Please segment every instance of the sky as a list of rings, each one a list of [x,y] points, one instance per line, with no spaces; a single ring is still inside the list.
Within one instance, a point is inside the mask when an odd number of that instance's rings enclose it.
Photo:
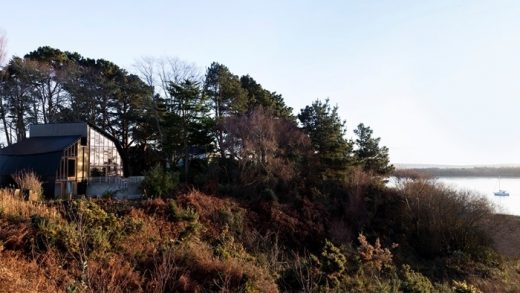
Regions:
[[[520,2],[504,0],[370,1],[291,1],[277,0],[247,1],[52,1],[16,0],[0,4],[0,27],[8,37],[7,54],[21,56],[45,45],[68,51],[75,51],[86,57],[107,59],[130,71],[134,71],[133,64],[141,57],[176,57],[204,68],[214,61],[224,64],[236,75],[249,74],[266,88],[282,94],[287,104],[295,109],[295,114],[315,100],[329,98],[332,103],[338,106],[341,117],[346,120],[349,133],[361,122],[371,127],[389,149],[392,163],[451,164],[520,164],[520,158],[520,17]]]

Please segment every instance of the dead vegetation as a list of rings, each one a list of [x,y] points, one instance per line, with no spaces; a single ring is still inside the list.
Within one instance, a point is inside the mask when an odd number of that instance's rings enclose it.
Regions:
[[[377,292],[399,291],[414,292],[451,292],[457,286],[463,289],[472,286],[486,292],[512,291],[519,290],[520,273],[516,246],[520,224],[517,218],[489,214],[486,204],[464,194],[455,193],[445,188],[416,182],[398,191],[385,189],[369,176],[357,174],[348,201],[336,200],[337,206],[332,211],[319,201],[301,200],[283,203],[260,201],[241,201],[231,198],[210,196],[194,190],[170,199],[157,198],[134,202],[106,200],[78,200],[58,202],[31,202],[16,196],[12,190],[1,190],[0,195],[0,284],[6,292],[58,292],[62,291],[109,292],[312,292],[320,291]],[[349,216],[337,217],[338,211],[348,211]],[[355,227],[364,227],[366,233],[357,233]],[[364,219],[361,226],[350,221]],[[490,250],[490,242],[497,250]]]

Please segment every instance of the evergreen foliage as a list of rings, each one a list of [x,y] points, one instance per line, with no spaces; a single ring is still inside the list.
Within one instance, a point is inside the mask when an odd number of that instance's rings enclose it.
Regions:
[[[325,101],[317,100],[310,105],[301,110],[298,118],[304,129],[308,134],[311,140],[312,145],[318,160],[315,167],[316,168],[317,180],[337,180],[342,181],[346,178],[349,168],[352,164],[352,143],[345,138],[346,132],[345,122],[339,116],[337,106],[331,106],[328,98]]]
[[[371,128],[360,123],[354,131],[357,137],[355,140],[355,146],[354,155],[356,162],[362,166],[363,170],[370,172],[374,172],[375,174],[384,175],[388,174],[393,171],[393,167],[390,163],[388,151],[389,152],[388,148],[384,146],[379,146],[380,138],[376,138],[372,137],[373,131]]]

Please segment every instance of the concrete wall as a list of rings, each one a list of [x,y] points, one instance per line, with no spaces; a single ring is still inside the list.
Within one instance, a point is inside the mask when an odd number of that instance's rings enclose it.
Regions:
[[[140,188],[141,183],[144,178],[143,176],[136,176],[134,177],[123,178],[119,177],[112,177],[104,178],[106,177],[93,178],[88,182],[86,194],[88,196],[97,197],[101,197],[104,193],[109,192],[115,192],[115,198],[122,199],[135,199],[143,197]]]

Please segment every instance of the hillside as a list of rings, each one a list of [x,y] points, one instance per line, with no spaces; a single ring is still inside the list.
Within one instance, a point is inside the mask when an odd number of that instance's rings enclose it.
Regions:
[[[134,201],[79,199],[70,201],[32,202],[17,199],[10,190],[2,190],[0,194],[0,281],[4,292],[289,292],[393,292],[397,291],[412,292],[515,292],[520,290],[519,256],[518,252],[520,224],[517,218],[492,215],[485,201],[419,181],[406,184],[397,189],[387,189],[376,179],[359,173],[343,190],[351,199],[338,197],[334,199],[302,198],[279,201],[275,199],[247,199],[243,197],[213,196],[194,190],[179,192],[171,197]],[[412,204],[420,196],[428,205]]]

